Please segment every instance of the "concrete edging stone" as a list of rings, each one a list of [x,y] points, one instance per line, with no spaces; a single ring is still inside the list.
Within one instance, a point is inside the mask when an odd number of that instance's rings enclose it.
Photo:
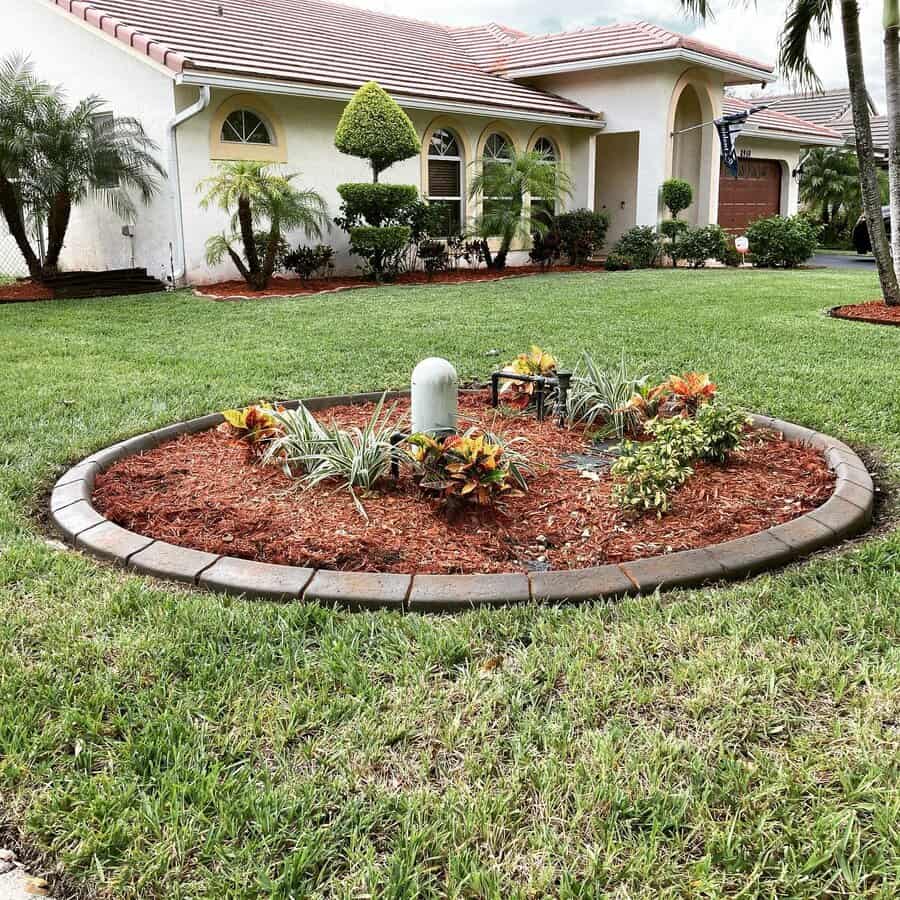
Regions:
[[[268,600],[303,600],[358,610],[379,608],[423,612],[451,612],[469,608],[531,602],[569,602],[613,598],[738,579],[788,563],[859,532],[870,524],[874,505],[874,485],[866,467],[854,451],[839,440],[795,424],[765,416],[751,416],[754,426],[779,431],[787,440],[821,449],[836,478],[835,491],[826,503],[807,514],[764,531],[717,545],[610,565],[552,572],[456,575],[407,575],[335,571],[273,565],[201,552],[132,533],[105,519],[91,504],[95,476],[126,456],[142,453],[176,437],[214,428],[224,420],[221,414],[210,414],[133,437],[93,454],[67,471],[57,482],[50,496],[50,514],[55,526],[69,543],[92,555],[142,573],[215,591]],[[374,402],[383,395],[379,392],[313,398],[303,401],[314,412],[334,406]],[[391,391],[388,400],[406,396],[407,391]],[[283,405],[296,408],[298,400]]]

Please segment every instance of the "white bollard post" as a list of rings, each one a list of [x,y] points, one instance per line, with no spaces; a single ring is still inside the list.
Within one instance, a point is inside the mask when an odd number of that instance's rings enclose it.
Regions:
[[[455,432],[457,428],[459,378],[451,362],[441,358],[431,357],[420,362],[413,371],[411,381],[411,413],[413,433],[448,433]]]

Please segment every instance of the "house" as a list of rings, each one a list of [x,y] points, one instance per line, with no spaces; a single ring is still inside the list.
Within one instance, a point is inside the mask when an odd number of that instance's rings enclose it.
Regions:
[[[758,102],[767,103],[773,110],[800,118],[837,131],[841,133],[850,147],[855,147],[855,131],[853,123],[851,99],[849,87],[814,93],[789,94],[763,98]],[[888,125],[887,116],[880,115],[870,95],[868,103],[874,149],[879,162],[886,166],[889,152]]]
[[[339,154],[333,146],[334,130],[345,103],[362,83],[374,78],[406,109],[422,139],[421,156],[390,168],[384,179],[419,185],[423,195],[444,206],[450,223],[464,227],[479,211],[465,193],[473,160],[503,154],[505,145],[537,150],[566,167],[575,183],[571,206],[608,210],[611,219],[610,242],[634,224],[655,225],[663,215],[659,187],[668,176],[686,178],[695,188],[695,200],[685,218],[699,224],[720,221],[738,230],[759,214],[793,213],[797,206],[796,168],[804,146],[843,144],[843,136],[831,128],[772,111],[753,116],[738,140],[742,171],[737,181],[721,175],[717,133],[711,125],[682,131],[744,106],[724,96],[725,87],[774,81],[773,67],[644,22],[533,36],[495,24],[454,28],[318,0],[22,0],[0,4],[0,22],[5,46],[30,53],[42,77],[64,83],[71,98],[94,93],[107,99],[110,113],[137,116],[160,147],[170,176],[165,191],[140,215],[129,235],[102,205],[76,211],[62,264],[111,269],[135,261],[157,276],[201,282],[235,275],[228,265],[212,270],[205,262],[204,241],[227,226],[221,213],[199,209],[196,187],[218,160],[261,159],[302,172],[301,184],[317,189],[338,214],[338,183],[370,179],[364,161]],[[328,240],[338,249],[339,268],[353,269],[344,235],[335,229]]]

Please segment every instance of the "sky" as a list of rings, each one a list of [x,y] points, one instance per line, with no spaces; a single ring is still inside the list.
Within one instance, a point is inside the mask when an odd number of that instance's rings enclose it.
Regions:
[[[788,0],[758,0],[747,5],[733,0],[713,0],[716,19],[705,23],[683,16],[676,0],[559,0],[547,7],[540,3],[526,3],[521,0],[455,0],[450,6],[430,0],[344,0],[350,4],[452,25],[476,24],[494,21],[532,33],[543,33],[618,22],[644,20],[672,30],[688,34],[749,57],[775,63],[778,38]],[[882,55],[881,3],[876,0],[861,0],[861,30],[868,88],[880,113],[884,113],[884,81]],[[835,26],[831,44],[815,42],[812,58],[825,87],[844,87],[847,82],[839,17],[839,4],[835,2]],[[786,82],[770,85],[765,93],[780,93],[792,89]]]

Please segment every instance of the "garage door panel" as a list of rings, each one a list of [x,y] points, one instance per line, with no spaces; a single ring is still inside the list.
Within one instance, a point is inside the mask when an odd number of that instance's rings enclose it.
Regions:
[[[722,165],[720,176],[718,220],[720,225],[728,231],[741,232],[755,219],[780,213],[782,168],[779,161],[762,159],[740,159],[739,164],[739,178],[733,178]]]

